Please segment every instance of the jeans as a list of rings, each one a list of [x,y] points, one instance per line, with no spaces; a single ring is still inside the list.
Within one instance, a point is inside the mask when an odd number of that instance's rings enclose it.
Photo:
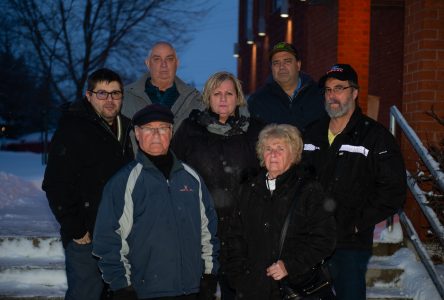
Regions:
[[[97,265],[97,261],[92,254],[92,244],[78,244],[71,240],[68,244],[65,250],[65,256],[66,272],[68,285],[68,289],[65,296],[65,300],[99,300],[101,296],[104,285],[101,277],[101,273]]]
[[[354,250],[336,249],[334,254],[328,262],[329,270],[332,277],[333,284],[336,294],[338,300],[366,300],[366,282],[365,277],[367,269],[367,265],[372,253],[370,250]]]

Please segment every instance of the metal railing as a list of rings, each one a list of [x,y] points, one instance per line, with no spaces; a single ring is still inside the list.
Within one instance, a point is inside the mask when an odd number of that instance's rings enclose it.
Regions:
[[[414,149],[418,154],[436,181],[441,190],[444,191],[444,173],[440,170],[439,165],[430,154],[414,131],[409,125],[395,105],[390,108],[390,131],[395,137],[396,133],[396,124],[400,127],[408,140],[412,145]],[[427,251],[420,240],[410,220],[404,212],[399,212],[400,220],[407,232],[407,236],[412,243],[422,263],[427,271],[439,294],[444,300],[444,282],[441,281],[434,265]],[[433,210],[427,206],[427,200],[423,192],[418,186],[416,181],[407,170],[407,184],[419,206],[430,224],[433,231],[437,236],[440,243],[444,246],[444,232],[443,227],[439,222]]]

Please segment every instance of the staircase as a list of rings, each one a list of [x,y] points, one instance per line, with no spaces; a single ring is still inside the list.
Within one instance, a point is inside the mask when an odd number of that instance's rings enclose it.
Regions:
[[[16,236],[18,237],[0,237],[0,299],[22,300],[26,299],[43,300],[49,299],[54,300],[63,299],[66,288],[66,279],[63,249],[60,241],[58,237],[43,237],[37,238]]]
[[[370,260],[366,276],[367,292],[367,299],[376,300],[437,300],[441,299],[435,287],[420,260],[419,260],[413,247],[408,239],[402,237],[402,231],[399,222],[394,223],[394,232],[382,234],[380,239],[375,235],[373,250],[373,255]],[[395,235],[395,238],[390,238],[390,235]]]

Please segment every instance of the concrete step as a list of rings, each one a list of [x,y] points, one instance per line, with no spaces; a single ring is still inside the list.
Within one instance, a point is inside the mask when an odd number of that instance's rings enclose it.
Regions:
[[[66,278],[63,248],[59,237],[37,237],[15,236],[0,236],[0,299],[29,299],[44,300],[49,299],[54,300],[63,299],[66,289]]]
[[[406,294],[403,290],[399,288],[395,288],[379,286],[380,287],[368,287],[367,290],[367,297],[365,297],[369,300],[413,300],[413,297],[410,296]]]
[[[367,287],[372,287],[377,286],[382,284],[383,285],[393,287],[400,287],[400,278],[404,271],[404,270],[400,268],[396,265],[392,264],[390,260],[378,260],[372,259],[368,265],[368,269],[366,275],[366,283]]]
[[[372,255],[375,256],[390,256],[397,252],[397,251],[402,248],[407,246],[406,245],[404,241],[402,241],[398,243],[387,243],[376,241],[373,244]]]

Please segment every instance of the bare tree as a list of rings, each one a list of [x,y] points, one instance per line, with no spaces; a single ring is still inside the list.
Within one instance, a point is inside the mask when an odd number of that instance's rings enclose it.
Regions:
[[[56,96],[63,102],[75,99],[82,96],[86,78],[91,71],[103,66],[109,66],[117,70],[124,77],[133,76],[141,71],[134,66],[140,66],[151,44],[158,40],[172,41],[178,47],[184,45],[198,20],[211,9],[205,0],[178,1],[172,0],[52,0],[48,1],[34,0],[7,0],[4,4],[4,8],[13,19],[12,24],[15,30],[15,42],[13,46],[18,53],[29,53],[36,58],[35,67],[44,80],[49,83]]]

